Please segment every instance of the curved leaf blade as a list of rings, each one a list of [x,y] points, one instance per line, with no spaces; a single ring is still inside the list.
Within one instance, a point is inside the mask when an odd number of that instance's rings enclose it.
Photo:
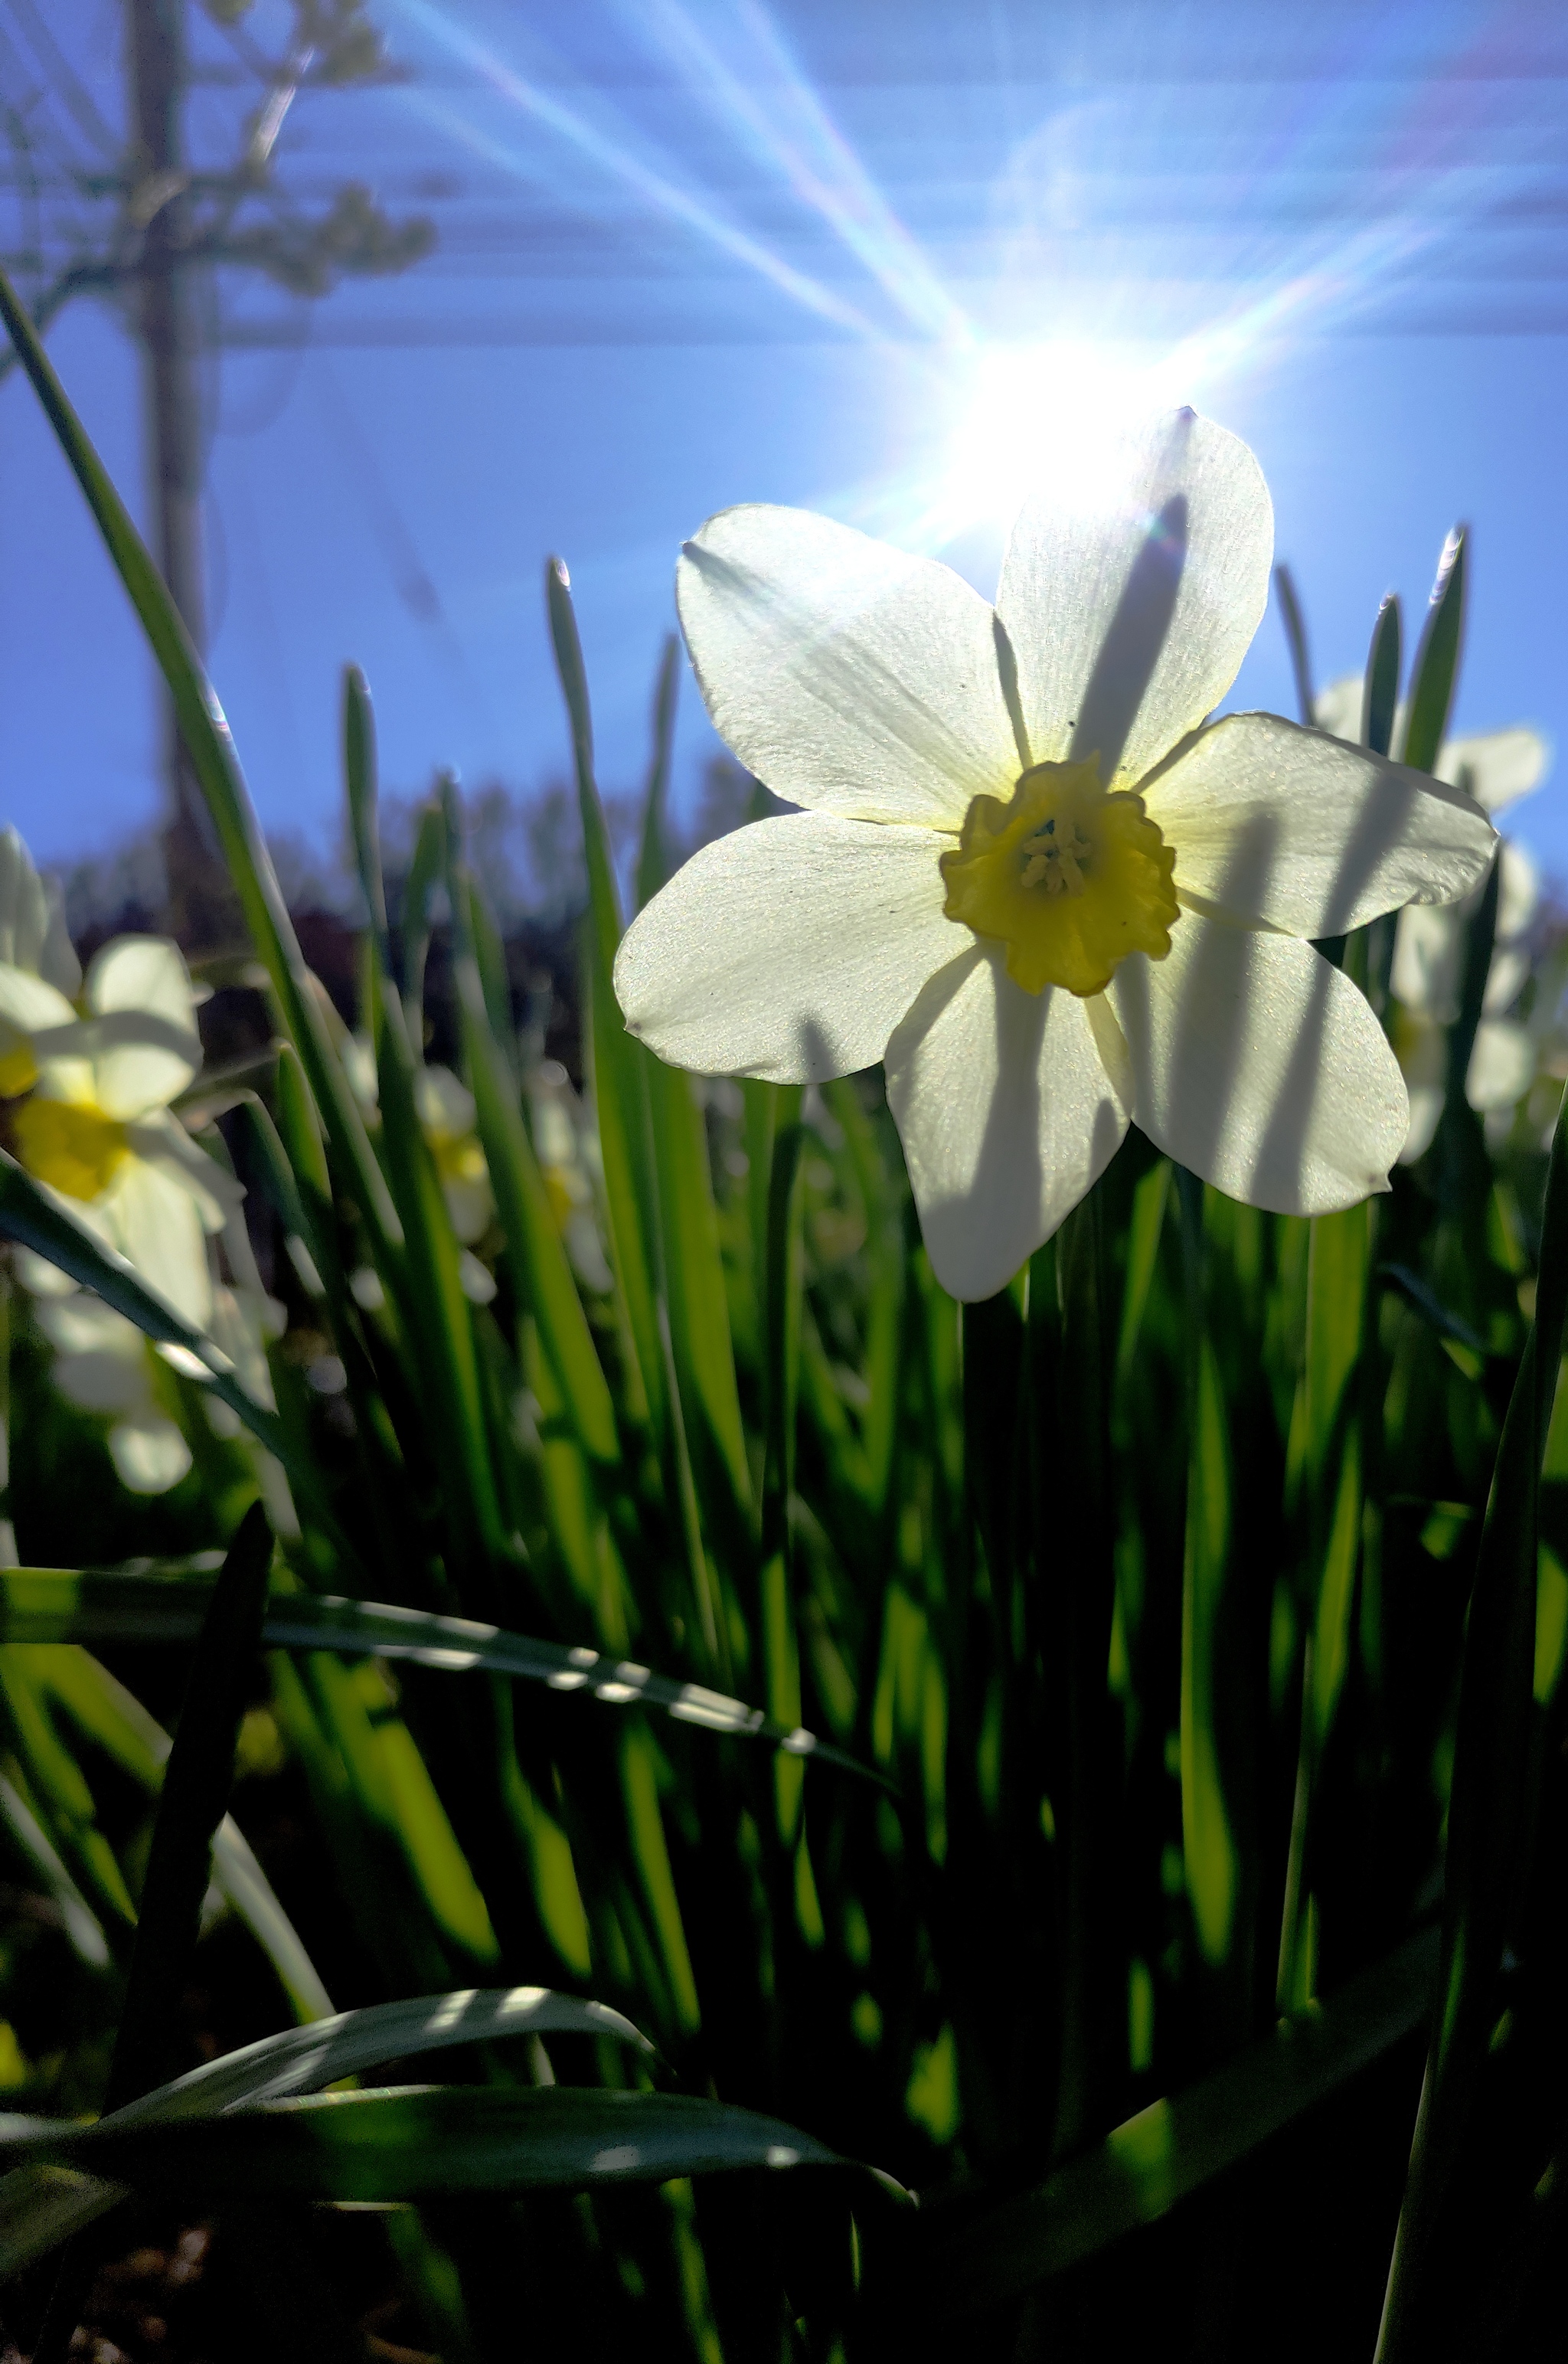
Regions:
[[[0,2147],[26,2152],[29,2163],[79,2168],[139,2191],[199,2196],[204,2206],[240,2197],[289,2196],[322,2201],[396,2201],[462,2192],[585,2189],[742,2169],[842,2167],[847,2163],[816,2138],[785,2123],[700,2096],[560,2087],[534,2089],[420,2088],[303,2097],[247,2105],[222,2116],[130,2124],[120,2119],[94,2127],[26,2134]]]

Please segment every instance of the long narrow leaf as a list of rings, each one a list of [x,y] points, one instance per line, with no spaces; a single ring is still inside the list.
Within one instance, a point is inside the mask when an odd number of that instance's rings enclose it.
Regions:
[[[262,1631],[266,1645],[294,1650],[334,1649],[349,1654],[403,1659],[444,1671],[484,1670],[542,1682],[559,1692],[578,1692],[612,1706],[636,1703],[662,1709],[677,1721],[722,1734],[758,1739],[888,1787],[883,1776],[809,1732],[770,1718],[737,1699],[584,1647],[571,1647],[509,1633],[491,1624],[339,1597],[299,1594],[272,1602]],[[180,1642],[195,1638],[210,1579],[37,1569],[0,1571],[0,1640],[11,1642]]]
[[[904,2302],[926,2316],[952,2321],[1005,2303],[1111,2246],[1252,2155],[1261,2146],[1348,2082],[1419,2024],[1429,2001],[1436,1952],[1436,1933],[1423,1932],[1301,2020],[1292,2022],[1188,2091],[1157,2102],[1118,2127],[1095,2150],[1061,2169],[1041,2186],[989,2210],[961,2228],[947,2232],[939,2211],[922,2212],[917,2256],[899,2251],[911,2275]]]
[[[841,2167],[846,2163],[817,2139],[786,2123],[702,2097],[558,2087],[539,2089],[432,2088],[315,2096],[251,2105],[223,2116],[129,2126],[118,2122],[0,2143],[0,2157],[82,2169],[139,2191],[215,2202],[262,2195],[360,2202],[395,2201],[462,2192],[585,2189],[731,2170]]]

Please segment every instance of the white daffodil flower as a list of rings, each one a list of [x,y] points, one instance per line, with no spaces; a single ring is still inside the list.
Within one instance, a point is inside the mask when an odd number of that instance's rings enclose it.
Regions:
[[[475,1103],[472,1095],[450,1068],[435,1065],[420,1068],[416,1084],[416,1104],[421,1128],[437,1170],[452,1228],[458,1241],[466,1246],[483,1235],[495,1210],[484,1152],[477,1136]]]
[[[1446,1095],[1448,1058],[1444,1030],[1457,1019],[1466,930],[1478,895],[1443,908],[1411,906],[1399,914],[1390,983],[1400,1008],[1392,1031],[1409,1094],[1412,1119],[1400,1163],[1412,1163],[1426,1152],[1436,1133]],[[1539,869],[1523,847],[1505,839],[1499,852],[1499,890],[1494,953],[1465,1087],[1465,1097],[1476,1112],[1496,1118],[1518,1105],[1535,1077],[1539,1047],[1531,1031],[1507,1016],[1530,972],[1529,936],[1541,898]],[[1520,725],[1443,743],[1434,775],[1471,795],[1489,814],[1496,815],[1540,786],[1549,767],[1551,751],[1542,735],[1529,726]],[[1318,726],[1350,741],[1360,738],[1364,688],[1360,676],[1345,676],[1329,685],[1314,702]],[[1396,717],[1394,742],[1400,743],[1404,708]]]
[[[563,1070],[549,1061],[533,1080],[530,1093],[533,1137],[551,1209],[573,1267],[585,1287],[599,1294],[608,1293],[614,1283],[596,1221],[594,1182],[588,1167],[588,1141],[580,1106]]]
[[[1515,725],[1497,731],[1445,742],[1439,752],[1433,776],[1462,789],[1489,813],[1496,814],[1540,786],[1549,766],[1551,750],[1540,733],[1528,725]],[[1362,737],[1364,686],[1362,675],[1346,675],[1329,685],[1314,700],[1314,718],[1318,727],[1349,742],[1357,742]],[[1402,703],[1396,714],[1392,743],[1400,744],[1407,709]]]
[[[142,1333],[128,1320],[94,1295],[72,1287],[64,1294],[51,1288],[34,1307],[38,1325],[56,1351],[51,1377],[61,1394],[81,1409],[112,1418],[106,1443],[117,1474],[128,1490],[151,1497],[168,1491],[184,1477],[193,1464],[189,1446],[178,1425],[160,1409],[155,1393],[151,1350]]]
[[[124,937],[108,943],[94,958],[84,982],[85,1018],[57,987],[14,965],[0,965],[0,1091],[28,1094],[9,1114],[11,1140],[19,1160],[81,1226],[125,1255],[175,1310],[205,1330],[211,1313],[211,1283],[204,1233],[219,1230],[244,1193],[237,1183],[197,1147],[167,1106],[199,1072],[202,1055],[188,975],[176,945],[161,938]]]
[[[1389,984],[1399,1008],[1393,1029],[1394,1044],[1407,1079],[1411,1107],[1411,1128],[1399,1162],[1414,1163],[1434,1139],[1447,1093],[1447,1030],[1458,1018],[1466,931],[1477,898],[1473,891],[1457,908],[1411,908],[1400,914]],[[1494,949],[1465,1085],[1465,1098],[1479,1114],[1496,1118],[1518,1104],[1535,1078],[1540,1046],[1532,1030],[1508,1015],[1531,969],[1530,936],[1542,896],[1540,868],[1523,847],[1504,839],[1498,853],[1498,898]]]
[[[40,879],[26,845],[13,825],[0,829],[0,963],[41,977],[69,998],[79,991],[83,974],[65,925],[59,891]]]
[[[936,1274],[962,1299],[994,1294],[1084,1196],[1134,1121],[1163,1150],[1234,1198],[1303,1214],[1345,1207],[1386,1186],[1409,1114],[1400,1070],[1365,999],[1310,944],[1407,902],[1457,898],[1484,874],[1496,836],[1470,797],[1384,759],[1266,714],[1207,719],[1229,686],[1265,608],[1273,554],[1272,505],[1255,457],[1235,436],[1188,411],[1168,415],[1079,472],[1080,493],[1032,496],[1012,529],[995,610],[954,573],[807,513],[755,506],[721,512],[684,549],[677,583],[682,625],[711,717],[735,754],[798,813],[750,825],[701,851],[642,911],[621,942],[615,980],[628,1028],[666,1059],[696,1071],[812,1081],[885,1061],[888,1091]]]

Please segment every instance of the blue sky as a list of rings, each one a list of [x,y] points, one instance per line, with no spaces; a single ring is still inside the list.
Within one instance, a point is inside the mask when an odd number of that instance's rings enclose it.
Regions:
[[[541,563],[560,550],[577,589],[606,786],[631,786],[645,762],[647,701],[679,543],[711,510],[740,498],[804,502],[940,553],[992,588],[1010,467],[1118,392],[1191,399],[1249,439],[1263,462],[1323,680],[1360,664],[1379,596],[1397,587],[1418,620],[1444,532],[1460,517],[1474,530],[1473,601],[1458,724],[1470,730],[1529,719],[1568,745],[1561,552],[1568,539],[1561,390],[1568,354],[1568,40],[1560,15],[1534,6],[1321,6],[1305,28],[1238,5],[953,8],[874,0],[641,0],[636,8],[391,0],[376,12],[408,79],[373,93],[302,101],[285,131],[280,170],[307,198],[350,173],[373,183],[393,212],[428,209],[441,236],[436,257],[403,279],[350,285],[309,314],[256,284],[221,283],[209,362],[212,663],[265,823],[327,837],[335,827],[337,670],[354,658],[376,693],[386,785],[413,790],[440,764],[525,790],[563,768],[566,743],[542,626]],[[150,820],[159,802],[150,686],[127,610],[23,384],[0,386],[0,807],[47,860],[96,849]],[[137,361],[115,315],[82,302],[51,332],[54,359],[122,485],[139,494]],[[118,96],[111,15],[95,0],[61,0],[55,30],[112,125]],[[1293,709],[1282,637],[1268,618],[1230,702]],[[1512,825],[1568,878],[1568,783],[1553,778]],[[195,139],[221,155],[236,102],[221,84],[199,91]],[[689,684],[679,741],[684,793],[713,742]]]

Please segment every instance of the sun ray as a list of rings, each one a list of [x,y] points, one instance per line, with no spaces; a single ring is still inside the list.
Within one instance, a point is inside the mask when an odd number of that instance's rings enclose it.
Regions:
[[[681,0],[637,0],[632,14],[639,35],[654,35],[667,55],[716,106],[729,131],[781,173],[795,195],[817,212],[918,332],[962,350],[973,344],[974,329],[790,54],[763,0],[742,0],[728,13],[728,29],[739,35],[745,55],[732,66]]]
[[[681,224],[752,270],[809,312],[863,339],[876,339],[881,332],[864,314],[817,280],[794,267],[751,234],[598,128],[587,117],[517,71],[430,0],[395,0],[399,10],[511,106],[553,133],[659,213]],[[530,181],[540,178],[538,160],[478,128],[461,111],[414,87],[405,95],[428,117],[498,169]]]

